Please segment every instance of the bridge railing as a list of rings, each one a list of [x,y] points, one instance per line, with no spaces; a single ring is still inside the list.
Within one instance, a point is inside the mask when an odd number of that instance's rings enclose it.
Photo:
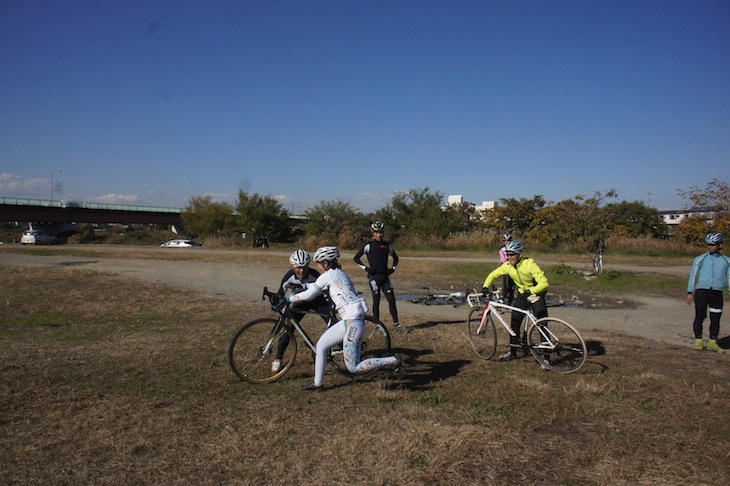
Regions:
[[[6,205],[27,206],[54,208],[69,208],[124,211],[151,212],[162,213],[179,213],[183,211],[181,208],[157,207],[128,205],[118,205],[75,201],[32,199],[5,197],[0,197],[0,204]]]

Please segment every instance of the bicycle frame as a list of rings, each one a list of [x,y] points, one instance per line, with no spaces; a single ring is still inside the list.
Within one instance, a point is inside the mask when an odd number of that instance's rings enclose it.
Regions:
[[[478,331],[482,331],[486,321],[486,319],[490,310],[494,309],[497,310],[493,314],[512,337],[517,337],[517,335],[513,330],[511,326],[502,315],[502,310],[516,311],[528,318],[531,324],[535,324],[538,320],[529,309],[523,309],[499,302],[489,300],[483,312]],[[473,306],[471,302],[469,306]]]
[[[470,342],[477,355],[484,359],[490,359],[496,350],[498,341],[494,321],[499,321],[510,336],[517,339],[518,344],[509,343],[511,347],[519,347],[529,351],[538,362],[546,369],[566,373],[574,372],[582,366],[585,361],[586,351],[585,343],[578,332],[568,323],[552,316],[538,319],[530,309],[522,309],[502,302],[499,293],[489,295],[479,318],[473,313],[480,308],[484,294],[474,293],[467,296],[467,304],[473,308],[467,319],[467,328]],[[508,321],[503,315],[504,311],[517,312],[526,318],[522,336],[518,336]],[[472,321],[475,325],[475,331],[471,326]],[[483,340],[477,336],[485,336]],[[474,314],[475,320],[471,319]]]
[[[281,315],[276,327],[272,333],[272,337],[277,334],[279,325],[283,322],[283,325],[287,325],[295,329],[303,339],[305,343],[311,350],[311,351],[316,353],[316,344],[309,336],[299,322],[290,314],[295,310],[302,313],[315,315],[323,317],[328,316],[327,327],[328,328],[332,326],[335,316],[331,312],[327,315],[313,310],[302,309],[298,310],[295,307],[286,309]],[[342,350],[330,350],[330,354],[335,354],[342,353]],[[272,344],[271,341],[267,344],[267,348]]]

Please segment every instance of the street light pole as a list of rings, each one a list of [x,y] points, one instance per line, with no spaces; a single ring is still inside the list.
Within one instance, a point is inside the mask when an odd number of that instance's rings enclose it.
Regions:
[[[58,170],[53,171],[51,177],[51,202],[53,202],[54,198],[54,177],[55,173],[59,173],[62,172],[62,169],[56,169]]]

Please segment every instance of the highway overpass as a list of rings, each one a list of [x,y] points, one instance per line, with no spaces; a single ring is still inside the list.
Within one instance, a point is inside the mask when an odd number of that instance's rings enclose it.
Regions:
[[[115,205],[95,203],[0,197],[0,221],[5,221],[35,223],[42,225],[85,223],[150,224],[181,225],[180,208],[174,208],[122,205]]]

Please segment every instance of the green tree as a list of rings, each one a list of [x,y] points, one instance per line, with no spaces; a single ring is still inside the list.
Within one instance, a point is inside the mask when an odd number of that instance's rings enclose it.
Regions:
[[[546,202],[543,196],[538,195],[530,199],[522,198],[518,199],[510,198],[504,198],[499,200],[499,205],[485,213],[485,225],[496,230],[499,233],[511,232],[518,236],[527,234],[533,227],[536,223],[536,217],[538,212],[546,207]]]
[[[691,201],[694,208],[707,207],[713,210],[721,216],[726,215],[730,212],[730,185],[725,181],[715,178],[710,181],[704,189],[694,185],[687,190],[677,190],[680,196]]]
[[[607,238],[612,234],[613,224],[609,212],[603,210],[603,202],[608,198],[616,197],[617,191],[612,189],[603,194],[598,192],[589,198],[579,194],[572,199],[562,201],[553,206],[549,207],[537,212],[535,216],[536,225],[528,232],[528,236],[532,239],[558,246],[562,245],[577,246],[593,256],[604,250]]]
[[[390,238],[396,239],[400,236],[427,238],[433,237],[444,238],[450,234],[464,229],[464,210],[461,206],[443,209],[444,195],[438,191],[432,192],[429,187],[412,189],[407,192],[399,192],[394,195],[390,204],[376,212],[376,218],[384,222],[389,230]]]
[[[478,221],[476,218],[476,210],[473,204],[467,202],[463,202],[458,204],[449,204],[443,211],[449,230],[449,234],[451,234],[470,231],[478,226]]]
[[[687,243],[698,244],[704,244],[704,238],[712,229],[711,224],[704,217],[698,216],[692,216],[682,219],[681,221],[674,231],[674,236]]]
[[[236,233],[235,219],[233,213],[233,209],[230,204],[219,202],[214,202],[209,194],[202,196],[194,196],[190,198],[187,207],[181,213],[181,218],[185,231],[193,235],[202,236],[230,236]]]
[[[356,209],[348,202],[338,199],[331,201],[324,201],[304,211],[308,221],[305,226],[307,237],[317,245],[326,244],[335,245],[345,248],[352,248],[368,236],[369,232],[369,226],[368,217]]]
[[[237,214],[237,224],[240,232],[245,232],[251,239],[265,234],[273,242],[289,242],[292,238],[292,231],[289,223],[290,215],[275,198],[269,195],[262,196],[257,193],[250,194],[240,189],[235,207]]]
[[[705,221],[705,225],[698,221],[689,221],[697,218],[688,218],[682,221],[677,229],[677,233],[687,241],[699,241],[704,238],[707,232],[714,231],[726,233],[730,232],[730,186],[728,182],[715,178],[710,181],[704,189],[694,185],[688,190],[678,190],[679,195],[691,201],[693,208],[708,208],[714,212],[714,216],[711,221]],[[697,231],[693,235],[692,231]]]
[[[623,201],[619,203],[608,203],[602,210],[606,215],[612,226],[611,230],[612,234],[618,235],[635,237],[644,236],[651,236],[656,237],[667,233],[667,227],[658,211],[654,208],[649,207],[639,201]]]

